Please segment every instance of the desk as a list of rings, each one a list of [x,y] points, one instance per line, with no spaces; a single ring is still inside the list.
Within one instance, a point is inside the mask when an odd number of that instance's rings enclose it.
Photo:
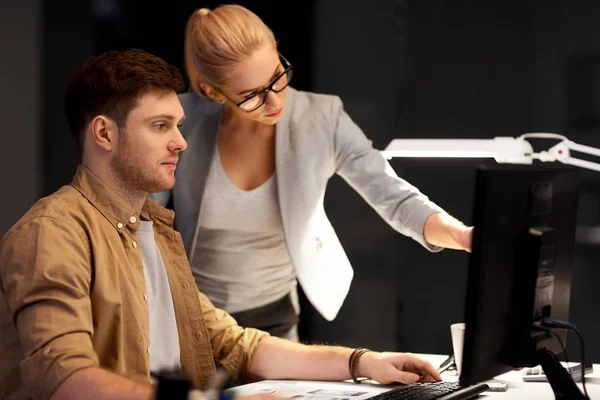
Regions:
[[[481,395],[482,399],[509,399],[519,400],[523,399],[532,400],[551,400],[555,398],[550,384],[546,382],[522,382],[522,371],[512,371],[496,377],[498,379],[508,383],[508,390],[505,392],[486,392]],[[600,364],[594,364],[594,372],[586,376],[586,385],[588,393],[591,399],[600,399]],[[432,362],[437,368],[448,356],[423,354],[416,354]],[[457,380],[457,376],[447,376],[443,375],[444,380]],[[581,384],[577,385],[582,388]]]
[[[480,395],[480,399],[491,400],[498,399],[525,400],[551,400],[555,398],[549,382],[522,382],[522,371],[513,371],[496,377],[508,383],[508,390],[504,392],[485,392]],[[294,382],[291,384],[307,387],[311,390],[317,389],[326,390],[330,389],[355,392],[368,391],[370,393],[356,399],[363,400],[387,390],[392,387],[376,384],[367,384],[357,385],[352,382],[329,382],[307,381],[263,381],[262,383],[270,387],[288,382]],[[586,384],[591,400],[600,399],[600,364],[594,364],[594,374],[586,375]],[[261,382],[253,384],[243,385],[233,389],[237,395],[250,395],[260,393]],[[448,356],[425,354],[415,354],[429,361],[437,367],[445,360]],[[459,377],[451,375],[443,374],[444,381],[456,381]],[[285,393],[277,393],[285,397],[291,397]],[[301,396],[307,399],[312,396]]]

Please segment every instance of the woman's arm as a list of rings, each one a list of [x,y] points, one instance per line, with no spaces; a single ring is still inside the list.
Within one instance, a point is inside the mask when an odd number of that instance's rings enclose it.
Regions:
[[[380,151],[374,149],[371,142],[346,113],[339,98],[334,97],[332,102],[331,117],[333,136],[333,144],[336,173],[346,180],[391,227],[400,233],[412,238],[431,251],[439,251],[443,248],[432,245],[436,240],[428,241],[424,239],[424,229],[427,219],[437,213],[444,213],[443,209],[437,205],[415,187],[397,175]],[[444,244],[448,241],[437,241]]]

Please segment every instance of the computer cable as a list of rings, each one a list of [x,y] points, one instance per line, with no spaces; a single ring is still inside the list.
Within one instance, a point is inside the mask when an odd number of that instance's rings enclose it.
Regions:
[[[586,387],[585,382],[585,372],[584,368],[585,364],[585,360],[584,341],[582,336],[577,328],[575,327],[574,331],[577,335],[579,339],[580,343],[581,356],[582,376],[582,383],[584,390],[585,395],[589,398]]]
[[[446,370],[450,370],[456,367],[454,354],[452,354],[438,367],[438,373],[442,373],[446,371]]]
[[[563,351],[564,355],[565,362],[567,366],[567,370],[569,367],[569,363],[567,351],[565,344],[557,333],[550,329],[542,326],[538,326],[537,328],[542,330],[552,335],[556,338],[560,345]]]
[[[568,330],[576,333],[579,339],[580,344],[581,360],[581,381],[583,388],[585,396],[589,399],[585,381],[585,353],[584,340],[578,329],[575,325],[568,322],[551,318],[543,318],[540,322],[543,327],[552,328],[560,328]],[[566,348],[562,342],[559,337],[559,340],[565,352],[565,358],[566,356]],[[550,330],[550,332],[554,334],[558,339],[558,335],[554,332]]]

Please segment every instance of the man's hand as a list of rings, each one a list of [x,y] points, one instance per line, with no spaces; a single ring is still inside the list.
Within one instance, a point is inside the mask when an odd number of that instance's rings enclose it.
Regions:
[[[358,362],[357,376],[368,377],[382,384],[387,384],[397,382],[407,384],[419,381],[442,381],[441,377],[434,366],[429,362],[414,355],[409,353],[373,352],[367,352],[361,356]]]

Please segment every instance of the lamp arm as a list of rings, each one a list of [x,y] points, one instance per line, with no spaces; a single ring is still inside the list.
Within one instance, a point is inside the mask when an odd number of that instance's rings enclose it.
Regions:
[[[588,169],[598,171],[600,172],[600,164],[579,159],[575,158],[571,158],[567,161],[563,163]]]
[[[600,171],[600,163],[598,163],[571,157],[571,150],[600,157],[600,149],[585,145],[581,145],[562,137],[564,139],[552,147],[547,151],[532,154],[533,158],[537,159],[543,162],[547,162],[558,161],[562,163],[592,170]],[[541,136],[532,136],[536,138]]]
[[[584,145],[581,145],[571,141],[568,141],[567,145],[568,145],[569,149],[583,153],[590,154],[595,156],[600,157],[600,149]]]

